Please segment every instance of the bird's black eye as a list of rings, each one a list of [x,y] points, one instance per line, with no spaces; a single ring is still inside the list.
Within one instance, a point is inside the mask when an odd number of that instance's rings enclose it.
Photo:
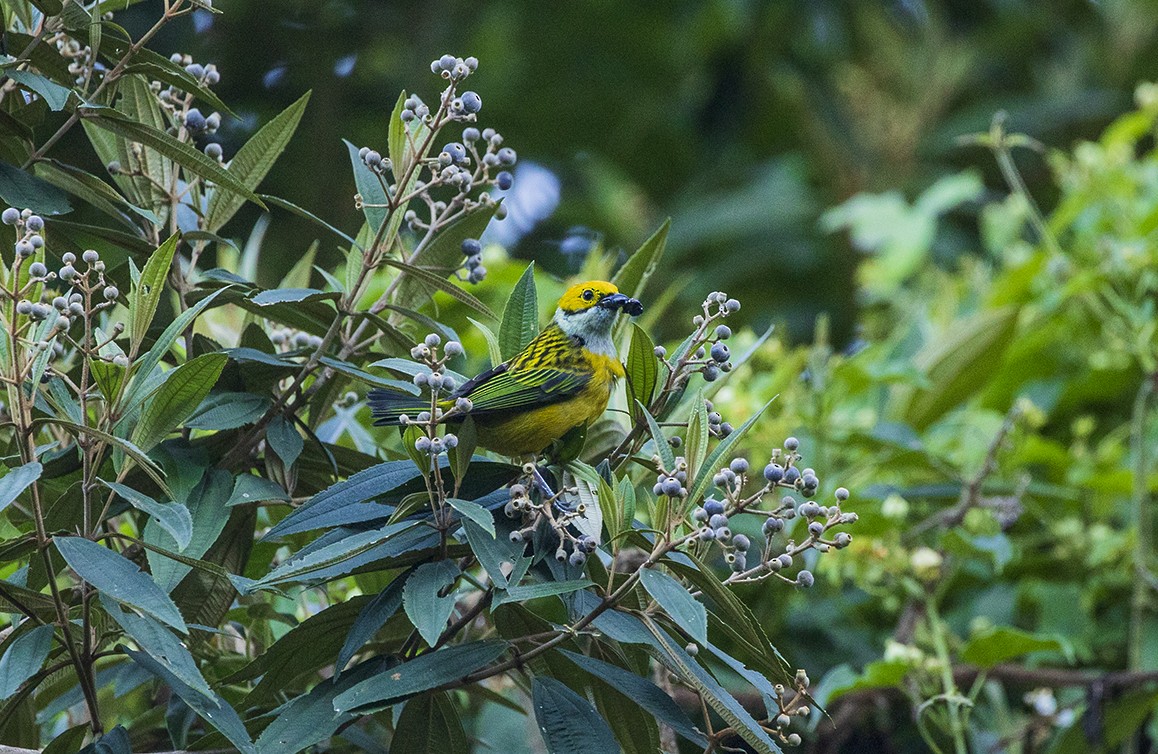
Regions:
[[[593,300],[594,294],[592,290],[589,289],[584,291],[582,295],[583,299],[588,301]]]

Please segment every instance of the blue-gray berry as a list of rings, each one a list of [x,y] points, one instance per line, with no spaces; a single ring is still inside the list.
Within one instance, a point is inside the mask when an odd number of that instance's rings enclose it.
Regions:
[[[482,104],[481,98],[475,91],[466,91],[461,96],[463,107],[467,113],[477,113],[481,110]]]
[[[497,152],[497,156],[501,164],[506,165],[511,165],[515,164],[517,157],[516,152],[512,149],[508,147],[504,147]]]
[[[784,471],[783,467],[776,463],[769,463],[764,469],[764,477],[769,482],[775,484],[781,481],[784,477]]]
[[[794,467],[790,467],[785,470],[784,479],[783,481],[789,484],[795,484],[797,480],[799,480],[801,476],[799,470]]]
[[[44,226],[44,222],[43,218],[37,215],[31,215],[26,222],[26,226],[30,231],[37,232],[41,231]]]
[[[513,175],[508,171],[502,171],[496,175],[496,186],[501,190],[509,190],[513,184]]]
[[[721,324],[716,327],[715,332],[716,337],[722,340],[729,339],[732,335],[732,331],[727,325]]]
[[[717,362],[722,363],[727,361],[730,357],[730,350],[727,345],[721,342],[718,342],[712,345],[710,353],[712,359]]]
[[[799,447],[799,440],[794,437],[788,437],[784,442],[784,446],[786,450],[791,451],[796,451]]]
[[[441,151],[448,153],[456,164],[462,164],[467,158],[467,151],[464,145],[458,142],[451,142],[443,146]]]
[[[461,245],[461,251],[466,256],[474,256],[482,253],[482,247],[480,242],[478,239],[468,238],[463,241]]]
[[[714,498],[710,498],[705,501],[703,507],[708,514],[710,516],[723,514],[725,509],[724,503]]]
[[[8,207],[0,215],[0,220],[6,225],[13,225],[17,223],[20,218],[20,214],[19,210],[13,207]]]
[[[184,123],[187,128],[193,131],[198,131],[203,130],[206,126],[206,120],[203,114],[196,108],[192,108],[185,115]]]
[[[813,574],[807,570],[801,570],[797,575],[797,582],[801,587],[810,588],[814,585],[815,579]]]
[[[738,534],[733,537],[733,546],[738,550],[742,552],[748,551],[750,547],[750,540],[746,535]]]
[[[663,483],[663,493],[670,497],[677,497],[680,495],[681,487],[679,480],[675,478],[668,478]]]
[[[728,518],[722,514],[715,514],[710,516],[709,522],[709,526],[714,529],[719,529],[728,525]]]
[[[732,472],[736,474],[745,474],[749,469],[749,464],[747,460],[743,458],[735,458],[730,463],[729,467]]]

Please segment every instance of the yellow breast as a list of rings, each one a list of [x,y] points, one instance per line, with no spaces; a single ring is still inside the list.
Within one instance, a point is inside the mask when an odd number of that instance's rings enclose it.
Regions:
[[[478,425],[479,444],[504,455],[520,456],[539,452],[577,426],[589,424],[602,415],[606,409],[615,380],[625,375],[623,365],[616,358],[584,351],[583,356],[587,361],[593,377],[581,391],[569,399],[497,420],[480,421]]]

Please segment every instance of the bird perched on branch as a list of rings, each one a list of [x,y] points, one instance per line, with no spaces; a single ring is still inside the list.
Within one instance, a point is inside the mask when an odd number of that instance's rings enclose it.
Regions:
[[[551,323],[517,355],[469,380],[439,405],[449,413],[463,397],[469,401],[469,411],[456,410],[447,420],[463,420],[468,414],[476,424],[479,444],[503,455],[516,456],[538,453],[576,427],[591,423],[605,411],[614,382],[625,375],[610,334],[620,310],[633,317],[643,313],[642,303],[619,292],[614,283],[591,281],[572,286],[561,298]],[[412,417],[431,408],[418,397],[394,390],[374,389],[368,395],[370,407],[378,425],[398,425],[403,414]]]

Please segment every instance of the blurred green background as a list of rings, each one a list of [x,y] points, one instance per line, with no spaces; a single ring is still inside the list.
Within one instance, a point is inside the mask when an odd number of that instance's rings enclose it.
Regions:
[[[479,125],[496,127],[526,162],[545,167],[558,179],[559,206],[510,250],[563,275],[573,268],[592,239],[610,248],[633,249],[666,215],[675,218],[663,283],[679,285],[687,304],[718,286],[744,299],[750,324],[783,323],[795,340],[809,338],[817,313],[830,312],[837,343],[849,340],[856,307],[853,277],[857,259],[843,235],[823,232],[816,221],[823,211],[858,192],[897,189],[910,196],[947,172],[976,166],[993,192],[1004,191],[987,152],[957,145],[956,136],[985,130],[996,110],[1009,112],[1008,127],[1060,147],[1095,134],[1128,104],[1134,84],[1158,75],[1158,4],[1145,0],[1027,2],[1020,0],[747,2],[743,0],[553,3],[534,1],[217,0],[223,16],[200,12],[165,31],[154,46],[159,52],[185,51],[223,70],[219,93],[240,115],[221,131],[230,154],[253,129],[310,89],[315,92],[301,129],[264,186],[352,230],[359,224],[344,139],[382,148],[388,116],[398,90],[421,81],[428,100],[441,88],[427,64],[443,52],[480,57],[481,67],[471,82],[485,100]],[[966,206],[940,226],[933,253],[945,265],[978,248],[976,224]],[[287,214],[272,224],[266,242],[287,269],[317,231]],[[1031,155],[1021,165],[1033,190],[1049,205],[1046,166]],[[136,33],[152,15],[147,2],[118,17]],[[554,188],[549,180],[523,181],[533,206]],[[230,226],[235,237],[247,235],[258,215],[252,207]],[[272,284],[282,270],[262,270]]]

